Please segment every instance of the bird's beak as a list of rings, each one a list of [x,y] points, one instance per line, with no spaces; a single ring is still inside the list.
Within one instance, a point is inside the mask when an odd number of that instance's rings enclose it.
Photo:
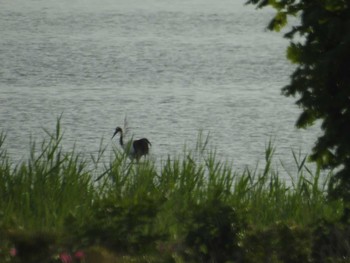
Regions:
[[[113,135],[111,139],[115,138],[113,137],[119,132],[117,130],[116,130]]]

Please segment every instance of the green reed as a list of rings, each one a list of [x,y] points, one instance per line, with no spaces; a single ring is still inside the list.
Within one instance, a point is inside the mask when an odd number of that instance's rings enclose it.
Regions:
[[[71,213],[79,215],[84,213],[89,207],[94,199],[95,191],[91,183],[91,175],[88,173],[86,161],[78,154],[73,150],[70,152],[64,152],[61,146],[62,138],[60,124],[58,121],[55,134],[47,132],[47,138],[38,146],[35,141],[31,143],[30,155],[27,161],[16,164],[11,164],[7,155],[1,156],[0,179],[1,204],[0,207],[3,214],[0,222],[11,227],[22,228],[45,229],[54,229],[61,226],[66,217]]]
[[[307,225],[321,218],[335,220],[340,217],[342,206],[341,201],[331,201],[327,199],[327,185],[330,175],[322,176],[320,170],[313,171],[306,166],[306,158],[299,158],[296,153],[292,153],[298,172],[290,174],[291,182],[285,181],[273,167],[274,148],[271,142],[267,145],[264,158],[265,166],[261,169],[246,169],[242,172],[234,171],[232,165],[225,161],[218,160],[215,151],[208,149],[208,137],[199,136],[197,145],[193,151],[184,151],[183,156],[173,157],[169,156],[157,167],[154,160],[146,159],[139,163],[131,162],[125,154],[116,149],[112,153],[109,164],[102,163],[106,148],[102,145],[98,154],[89,158],[77,153],[75,148],[67,152],[61,147],[63,138],[59,120],[53,133],[46,131],[46,137],[39,145],[35,142],[31,143],[30,156],[27,161],[13,164],[4,148],[5,134],[0,135],[0,228],[15,229],[65,231],[68,223],[79,228],[79,233],[95,233],[91,226],[99,227],[100,220],[109,220],[108,216],[115,217],[115,222],[129,222],[131,217],[140,219],[127,229],[128,233],[142,236],[141,241],[147,233],[155,238],[160,234],[174,240],[182,236],[187,220],[199,220],[191,214],[194,208],[207,208],[206,213],[215,213],[217,206],[230,207],[250,225],[263,228],[273,223],[282,222],[299,225]]]

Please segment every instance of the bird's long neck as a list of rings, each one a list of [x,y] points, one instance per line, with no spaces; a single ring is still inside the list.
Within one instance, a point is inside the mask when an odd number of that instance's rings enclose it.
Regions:
[[[124,146],[123,139],[123,133],[121,130],[120,134],[120,138],[119,141],[121,146],[123,147]]]

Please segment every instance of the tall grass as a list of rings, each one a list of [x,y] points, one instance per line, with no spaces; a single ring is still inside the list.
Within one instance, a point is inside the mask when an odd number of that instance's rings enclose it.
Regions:
[[[29,227],[49,228],[61,225],[68,214],[83,215],[88,212],[94,200],[114,196],[117,201],[127,198],[142,198],[146,196],[160,196],[168,201],[201,203],[210,200],[221,200],[244,212],[253,223],[263,225],[272,221],[289,220],[302,224],[310,222],[319,217],[337,217],[340,204],[327,202],[327,185],[330,174],[323,178],[320,184],[320,170],[312,172],[305,164],[306,156],[302,160],[292,151],[297,170],[295,174],[290,174],[290,183],[280,176],[272,167],[274,148],[270,142],[265,151],[265,167],[260,170],[247,168],[241,173],[233,171],[231,166],[224,161],[218,160],[215,151],[207,150],[207,140],[200,137],[195,150],[186,152],[183,157],[173,158],[169,156],[157,170],[154,161],[146,160],[140,164],[131,163],[125,154],[115,148],[111,161],[102,172],[101,180],[94,182],[96,174],[90,168],[98,165],[102,158],[99,156],[90,160],[73,150],[66,152],[61,147],[62,137],[60,124],[58,120],[56,131],[52,133],[46,131],[47,137],[38,146],[36,142],[31,143],[30,159],[14,165],[3,147],[6,135],[0,134],[0,182],[2,222]],[[105,154],[102,149],[100,155]]]
[[[55,134],[47,133],[47,138],[40,144],[38,149],[36,142],[31,142],[31,147],[30,156],[27,161],[16,164],[12,164],[4,150],[1,156],[0,179],[1,206],[2,216],[0,222],[10,227],[36,229],[40,230],[51,229],[57,230],[63,223],[66,217],[71,213],[78,215],[83,215],[84,211],[88,210],[95,197],[96,192],[91,183],[91,174],[88,173],[86,167],[86,161],[73,151],[65,153],[61,147],[62,136],[60,132],[60,125],[58,121]],[[1,146],[3,144],[5,137],[1,136]]]
[[[319,169],[313,171],[306,166],[306,159],[292,153],[296,166],[296,172],[290,173],[290,183],[281,177],[273,167],[274,146],[270,142],[265,149],[265,167],[253,169],[246,168],[243,172],[234,171],[232,166],[224,160],[218,160],[215,151],[208,148],[208,138],[199,137],[197,145],[193,151],[185,151],[182,157],[167,157],[160,166],[148,158],[137,164],[130,161],[124,153],[115,148],[108,164],[102,164],[105,149],[102,145],[98,154],[90,159],[82,156],[75,148],[67,152],[61,146],[63,138],[59,119],[55,131],[51,132],[46,131],[46,138],[39,144],[32,142],[29,160],[16,164],[12,163],[4,147],[5,135],[0,134],[0,226],[1,230],[50,231],[60,235],[68,232],[82,242],[89,243],[101,243],[107,246],[135,251],[160,242],[186,243],[195,249],[199,240],[210,240],[211,247],[220,243],[226,232],[236,234],[231,221],[236,222],[235,229],[243,227],[240,222],[256,229],[263,229],[275,223],[285,223],[289,225],[306,226],[320,219],[338,221],[342,211],[342,201],[328,201],[327,196],[327,187],[330,174],[322,178]],[[237,236],[229,235],[226,242],[232,242]],[[203,254],[206,249],[198,245],[198,251]],[[212,231],[211,236],[200,236],[204,233]],[[209,254],[210,258],[219,258],[219,255]],[[221,252],[223,245],[214,249]],[[217,233],[221,233],[220,239],[216,239]],[[102,165],[103,169],[96,169]]]

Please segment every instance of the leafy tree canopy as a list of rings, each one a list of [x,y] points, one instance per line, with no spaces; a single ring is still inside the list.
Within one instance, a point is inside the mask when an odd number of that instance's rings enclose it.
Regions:
[[[287,96],[297,96],[296,104],[303,110],[297,121],[296,126],[300,128],[305,128],[315,123],[316,120],[321,120],[323,133],[317,140],[310,158],[324,168],[338,168],[333,180],[333,189],[342,197],[350,201],[350,0],[248,0],[246,4],[253,4],[260,8],[267,6],[272,7],[277,11],[268,26],[270,30],[278,31],[288,24],[288,18],[295,16],[300,20],[298,24],[290,27],[285,35],[291,41],[287,51],[287,58],[298,66],[292,75],[290,84],[282,89],[283,94]]]

